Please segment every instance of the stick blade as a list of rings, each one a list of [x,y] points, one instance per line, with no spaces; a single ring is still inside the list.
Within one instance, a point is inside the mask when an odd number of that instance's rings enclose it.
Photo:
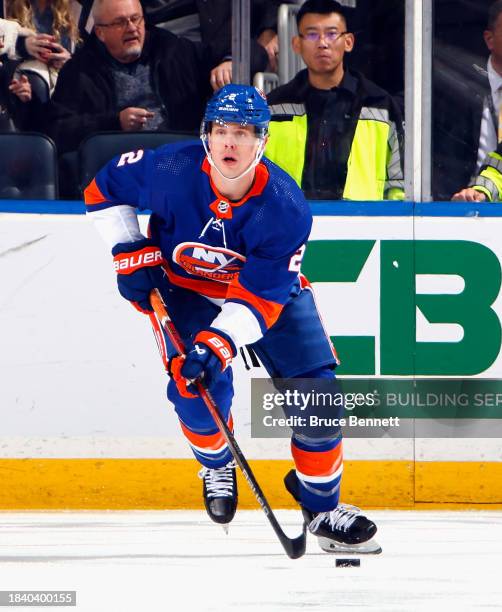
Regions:
[[[307,527],[305,523],[303,526],[302,534],[297,537],[292,539],[288,538],[281,539],[283,547],[289,558],[293,559],[297,559],[301,557],[305,554],[306,550],[306,546],[307,536],[306,531]]]

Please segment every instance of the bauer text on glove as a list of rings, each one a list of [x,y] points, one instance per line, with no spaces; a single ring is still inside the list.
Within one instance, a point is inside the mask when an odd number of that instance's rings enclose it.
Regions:
[[[130,243],[119,243],[113,247],[112,252],[114,259],[114,266],[117,273],[117,283],[120,294],[132,303],[135,308],[144,313],[153,312],[150,303],[150,292],[155,288],[160,288],[165,283],[162,265],[163,258],[159,247],[154,244],[152,240],[146,238]]]

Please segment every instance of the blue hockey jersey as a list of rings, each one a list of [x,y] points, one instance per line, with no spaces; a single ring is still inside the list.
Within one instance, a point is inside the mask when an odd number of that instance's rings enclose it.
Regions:
[[[222,310],[212,324],[230,335],[238,346],[256,341],[274,324],[287,300],[299,291],[300,264],[312,224],[311,212],[302,192],[289,176],[269,160],[263,159],[256,168],[254,181],[250,190],[241,200],[234,202],[220,194],[211,180],[209,163],[201,143],[184,142],[164,146],[154,150],[141,150],[124,154],[110,161],[97,175],[84,193],[87,211],[96,221],[110,246],[122,242],[131,242],[140,238],[135,210],[151,210],[149,230],[151,236],[160,246],[164,259],[164,267],[170,283],[199,293],[210,299],[222,301]]]

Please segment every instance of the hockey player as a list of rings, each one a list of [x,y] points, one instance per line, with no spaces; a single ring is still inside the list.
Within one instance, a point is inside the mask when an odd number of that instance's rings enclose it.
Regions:
[[[264,95],[251,86],[226,85],[208,102],[201,128],[202,143],[179,143],[148,151],[139,150],[114,159],[100,171],[84,193],[87,210],[112,251],[120,294],[156,322],[149,300],[151,289],[159,287],[172,319],[187,347],[186,357],[173,355],[170,347],[168,395],[179,417],[181,428],[197,460],[202,464],[203,494],[207,512],[214,522],[227,524],[233,519],[237,505],[237,485],[231,453],[211,416],[190,382],[202,376],[228,423],[232,426],[231,408],[233,393],[231,362],[240,347],[250,344],[271,376],[290,379],[294,377],[332,379],[337,360],[330,342],[325,334],[308,284],[300,277],[300,265],[313,220],[301,190],[287,174],[263,157],[270,114]],[[286,487],[301,506],[310,531],[324,540],[326,548],[367,544],[377,530],[375,524],[353,507],[338,504],[342,465],[341,436],[318,440],[294,433],[291,447],[296,469],[285,476]],[[148,239],[140,233],[135,210],[151,209]]]

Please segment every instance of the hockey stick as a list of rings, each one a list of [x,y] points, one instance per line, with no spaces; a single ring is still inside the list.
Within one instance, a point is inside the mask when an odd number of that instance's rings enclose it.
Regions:
[[[306,524],[303,525],[303,533],[295,538],[289,538],[284,532],[276,518],[252,471],[235,438],[228,426],[211,394],[201,379],[197,379],[194,383],[200,395],[207,407],[224,438],[234,458],[271,525],[288,556],[292,559],[300,558],[306,551]],[[167,312],[166,307],[159,291],[155,288],[150,295],[151,305],[163,329],[177,352],[181,355],[185,353],[183,342]],[[164,360],[164,355],[161,349],[161,355]]]

